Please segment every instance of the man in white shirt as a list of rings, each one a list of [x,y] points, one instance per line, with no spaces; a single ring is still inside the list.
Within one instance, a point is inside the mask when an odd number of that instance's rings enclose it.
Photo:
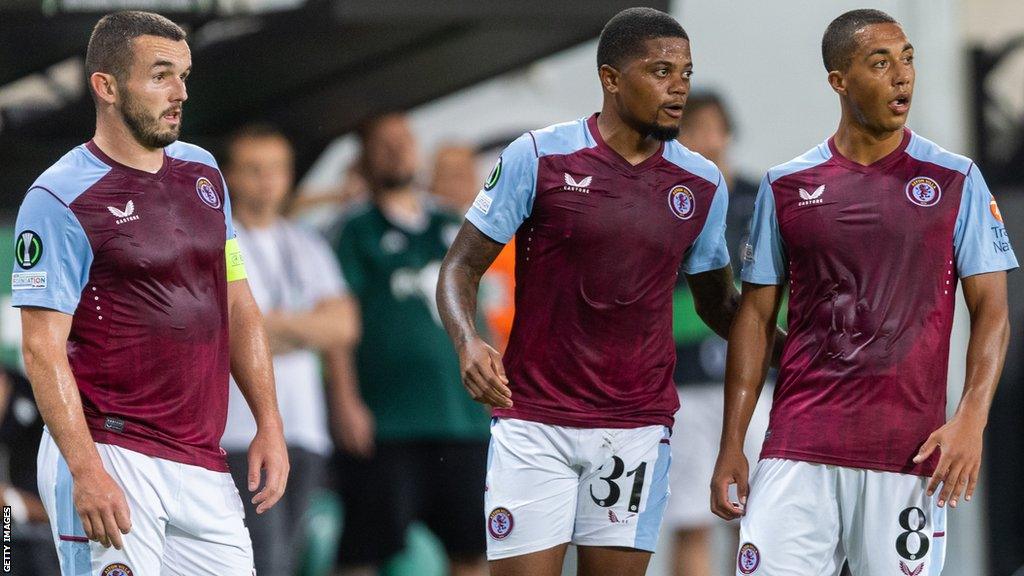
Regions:
[[[325,457],[330,453],[331,444],[319,353],[328,349],[351,346],[357,338],[357,313],[330,248],[321,237],[284,219],[282,210],[293,185],[293,151],[286,137],[270,125],[250,125],[233,134],[226,142],[224,172],[231,193],[237,235],[255,298],[263,314],[272,350],[278,397],[292,468],[289,490],[276,508],[257,516],[248,496],[242,498],[246,508],[246,521],[252,536],[257,573],[263,576],[291,576],[297,569],[301,518],[308,506],[310,493],[321,484]],[[254,491],[253,480],[245,477],[248,442],[256,427],[237,388],[232,386],[225,434],[221,440],[237,485],[241,492]]]

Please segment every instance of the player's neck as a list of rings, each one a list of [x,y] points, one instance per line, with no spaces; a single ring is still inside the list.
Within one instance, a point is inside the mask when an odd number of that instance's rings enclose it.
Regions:
[[[122,121],[104,121],[100,118],[97,122],[96,130],[93,140],[103,153],[115,161],[126,166],[147,172],[154,173],[161,171],[164,160],[164,152],[163,148],[151,149],[146,147],[139,143]]]
[[[868,166],[889,155],[901,145],[904,135],[904,128],[893,131],[881,132],[874,132],[850,119],[844,116],[833,139],[836,148],[842,156],[858,164]]]
[[[635,166],[645,161],[660,149],[662,142],[641,133],[632,127],[622,119],[613,106],[606,101],[597,120],[597,126],[601,137],[608,146],[631,164]]]

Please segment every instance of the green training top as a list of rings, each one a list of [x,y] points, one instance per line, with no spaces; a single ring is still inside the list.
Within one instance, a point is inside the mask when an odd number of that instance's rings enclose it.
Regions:
[[[424,229],[417,231],[407,229],[389,221],[377,207],[372,205],[353,215],[344,226],[335,247],[345,278],[358,300],[362,317],[362,338],[357,351],[356,364],[361,394],[376,419],[377,438],[383,440],[442,439],[486,439],[489,433],[489,414],[483,406],[473,400],[462,386],[459,363],[453,347],[442,326],[435,301],[435,290],[441,263],[461,223],[453,216],[428,209],[429,221]]]

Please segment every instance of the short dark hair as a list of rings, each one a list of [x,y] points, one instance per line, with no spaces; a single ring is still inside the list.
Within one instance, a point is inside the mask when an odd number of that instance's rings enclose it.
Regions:
[[[688,35],[678,21],[668,14],[652,8],[637,7],[623,10],[609,20],[601,31],[597,52],[597,64],[599,68],[606,64],[614,68],[620,68],[627,59],[639,57],[644,51],[644,42],[651,39],[668,37],[689,40]]]
[[[827,28],[822,39],[822,57],[826,71],[830,72],[835,70],[844,71],[849,67],[857,47],[855,33],[867,26],[877,24],[899,24],[894,18],[882,11],[875,9],[855,9],[847,12],[834,19]]]
[[[222,164],[226,167],[232,166],[234,160],[234,146],[243,140],[250,139],[261,139],[268,138],[281,139],[287,144],[289,149],[293,149],[290,139],[276,126],[270,123],[264,122],[252,122],[239,127],[224,138],[221,144],[220,153]]]
[[[733,135],[734,125],[730,111],[723,97],[717,91],[705,90],[703,91],[691,92],[688,96],[681,124],[683,131],[689,126],[689,121],[692,117],[691,115],[702,109],[710,107],[716,108],[723,118],[727,132]]]
[[[135,38],[145,35],[157,36],[175,41],[180,41],[186,39],[186,32],[179,26],[170,20],[158,14],[140,11],[122,11],[109,14],[99,20],[92,31],[88,45],[85,63],[87,78],[96,72],[110,73],[120,81],[125,78],[131,63],[132,55],[132,43]]]

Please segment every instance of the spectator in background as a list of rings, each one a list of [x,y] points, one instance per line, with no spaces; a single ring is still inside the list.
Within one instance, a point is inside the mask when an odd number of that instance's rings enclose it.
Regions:
[[[11,550],[11,573],[15,576],[33,576],[45,574],[57,574],[60,570],[47,515],[37,491],[37,464],[36,459],[44,424],[36,406],[29,381],[24,376],[4,367],[0,367],[0,506],[11,508],[12,533]]]
[[[293,186],[292,147],[284,135],[269,125],[249,125],[234,133],[226,142],[224,172],[232,198],[235,228],[247,267],[249,283],[264,320],[272,351],[278,399],[292,471],[289,488],[277,506],[257,516],[249,497],[242,498],[252,539],[257,573],[263,576],[293,576],[299,564],[303,530],[300,523],[313,491],[321,485],[331,445],[319,353],[329,348],[352,345],[357,335],[356,308],[349,297],[329,246],[323,239],[292,224],[281,216],[282,207]],[[242,394],[234,384],[230,388],[227,426],[221,443],[228,452],[229,466],[239,490],[247,494],[247,447],[257,428]]]
[[[723,415],[726,341],[712,332],[693,311],[692,296],[681,274],[674,298],[674,328],[677,350],[675,381],[678,385],[681,407],[676,416],[674,437],[687,439],[672,444],[671,490],[676,496],[670,499],[665,518],[666,528],[673,531],[673,567],[675,576],[711,576],[725,573],[724,568],[734,564],[732,554],[736,547],[732,541],[724,548],[727,558],[719,559],[713,555],[712,528],[722,522],[709,511],[710,483],[717,454]],[[743,261],[741,251],[748,238],[758,184],[735,173],[729,163],[729,152],[733,131],[731,118],[721,97],[717,94],[696,92],[690,95],[683,116],[679,140],[685,146],[716,164],[726,180],[730,194],[726,238],[734,266]],[[752,421],[746,447],[748,457],[756,459],[767,424],[771,392],[763,394]]]
[[[417,147],[405,116],[394,113],[368,121],[359,131],[363,147],[363,171],[371,191],[371,203],[349,217],[335,246],[342,270],[360,309],[362,338],[353,356],[343,349],[332,355],[337,403],[335,426],[342,448],[334,470],[347,515],[338,556],[344,576],[375,574],[383,562],[404,547],[407,527],[414,521],[421,521],[440,539],[449,558],[452,576],[484,576],[487,572],[481,523],[484,512],[479,492],[485,481],[489,416],[484,407],[476,403],[463,391],[458,360],[438,317],[434,294],[441,262],[458,229],[460,219],[435,210],[413,183],[418,166]]]
[[[477,155],[474,149],[466,145],[449,144],[440,147],[436,153],[431,188],[431,193],[439,205],[455,214],[461,215],[466,213],[480,189],[481,181],[477,172]],[[503,351],[510,335],[514,313],[515,263],[515,243],[513,238],[505,247],[482,278],[479,295],[479,307],[485,318],[494,342],[499,351]]]
[[[478,175],[476,151],[471,146],[456,144],[444,144],[436,150],[431,183],[431,194],[440,207],[455,214],[463,214],[472,203],[479,190],[481,182]]]

